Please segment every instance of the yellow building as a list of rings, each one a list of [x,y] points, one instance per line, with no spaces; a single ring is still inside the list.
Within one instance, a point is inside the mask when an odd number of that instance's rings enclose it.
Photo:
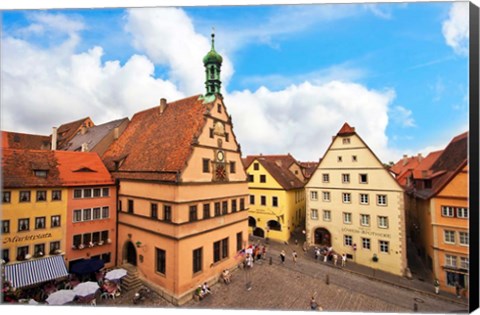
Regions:
[[[247,156],[244,160],[244,164],[248,177],[250,198],[249,221],[249,233],[261,237],[282,241],[288,241],[291,233],[298,227],[302,227],[305,219],[305,204],[304,183],[305,179],[300,164],[289,154],[287,155],[267,155]]]
[[[331,144],[313,175],[306,185],[307,204],[306,233],[307,243],[312,246],[331,246],[336,253],[345,255],[357,263],[398,275],[404,275],[407,267],[406,252],[404,201],[404,192],[402,188],[384,167],[381,162],[354,130],[346,122],[341,129],[333,139]]]

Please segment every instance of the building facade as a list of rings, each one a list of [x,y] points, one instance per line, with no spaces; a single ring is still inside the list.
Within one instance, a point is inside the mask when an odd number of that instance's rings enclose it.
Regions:
[[[250,198],[249,219],[249,233],[259,237],[276,240],[284,242],[288,242],[293,231],[297,228],[303,228],[305,220],[305,198],[304,189],[305,179],[300,164],[289,154],[287,155],[265,155],[247,156],[244,160],[244,164],[248,177]]]
[[[195,96],[172,102],[161,99],[159,106],[135,114],[125,131],[103,156],[104,161],[118,182],[118,266],[127,263],[136,267],[140,276],[161,291],[166,299],[175,304],[182,304],[192,298],[193,291],[204,281],[216,281],[223,270],[236,267],[240,258],[236,255],[248,243],[248,188],[245,171],[242,166],[240,147],[233,132],[232,122],[220,93],[220,70],[222,58],[214,49],[212,35],[212,49],[203,60],[206,70],[206,94]]]
[[[307,241],[310,245],[319,246],[330,246],[339,254],[344,254],[357,263],[398,275],[404,275],[407,267],[404,213],[404,191],[352,127],[345,123],[335,137],[308,183],[306,185],[307,207],[306,230]]]

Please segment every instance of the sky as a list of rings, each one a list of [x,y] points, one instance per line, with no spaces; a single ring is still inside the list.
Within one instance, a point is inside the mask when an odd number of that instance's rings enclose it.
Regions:
[[[291,154],[299,161],[317,161],[324,155],[333,137],[346,121],[352,126],[382,162],[397,161],[405,154],[414,155],[444,148],[453,137],[468,130],[469,104],[468,57],[468,2],[408,2],[402,3],[378,3],[172,7],[55,9],[41,10],[4,10],[1,14],[1,130],[48,135],[54,127],[89,116],[96,125],[124,117],[132,117],[135,113],[158,105],[161,97],[171,101],[203,93],[205,76],[202,59],[210,49],[210,35],[214,27],[216,50],[223,56],[222,73],[222,92],[227,110],[232,117],[234,133],[244,156],[254,154]]]

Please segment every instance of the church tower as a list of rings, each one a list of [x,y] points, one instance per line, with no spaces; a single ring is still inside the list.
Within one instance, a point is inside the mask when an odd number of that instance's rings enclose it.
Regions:
[[[205,102],[209,102],[213,100],[216,94],[221,96],[220,89],[221,91],[221,82],[220,78],[221,66],[223,60],[222,56],[218,54],[215,50],[214,45],[214,33],[212,33],[211,38],[211,49],[203,59],[203,61],[205,68],[206,78],[205,85],[206,89],[206,93],[204,96]]]

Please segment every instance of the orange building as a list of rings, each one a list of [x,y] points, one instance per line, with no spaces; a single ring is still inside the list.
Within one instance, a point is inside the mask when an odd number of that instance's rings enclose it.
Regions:
[[[468,139],[468,133],[466,132],[454,138],[443,151],[437,151],[432,154],[431,166],[427,169],[420,164],[418,169],[414,170],[414,207],[418,216],[418,222],[416,227],[417,244],[420,248],[419,252],[440,283],[440,289],[454,293],[456,284],[461,288],[461,294],[468,294],[469,254],[469,239],[468,220],[469,216],[468,199],[468,163],[467,159]]]
[[[159,106],[136,113],[122,135],[103,155],[103,160],[119,183],[118,198],[118,265],[128,264],[136,268],[140,277],[162,292],[163,297],[175,304],[182,304],[191,299],[193,291],[204,281],[217,281],[222,270],[236,267],[239,262],[236,253],[246,246],[248,238],[248,188],[245,171],[242,166],[240,147],[233,132],[232,122],[220,93],[220,68],[223,58],[214,51],[212,37],[212,49],[203,60],[207,71],[207,93],[172,102],[161,99]]]

